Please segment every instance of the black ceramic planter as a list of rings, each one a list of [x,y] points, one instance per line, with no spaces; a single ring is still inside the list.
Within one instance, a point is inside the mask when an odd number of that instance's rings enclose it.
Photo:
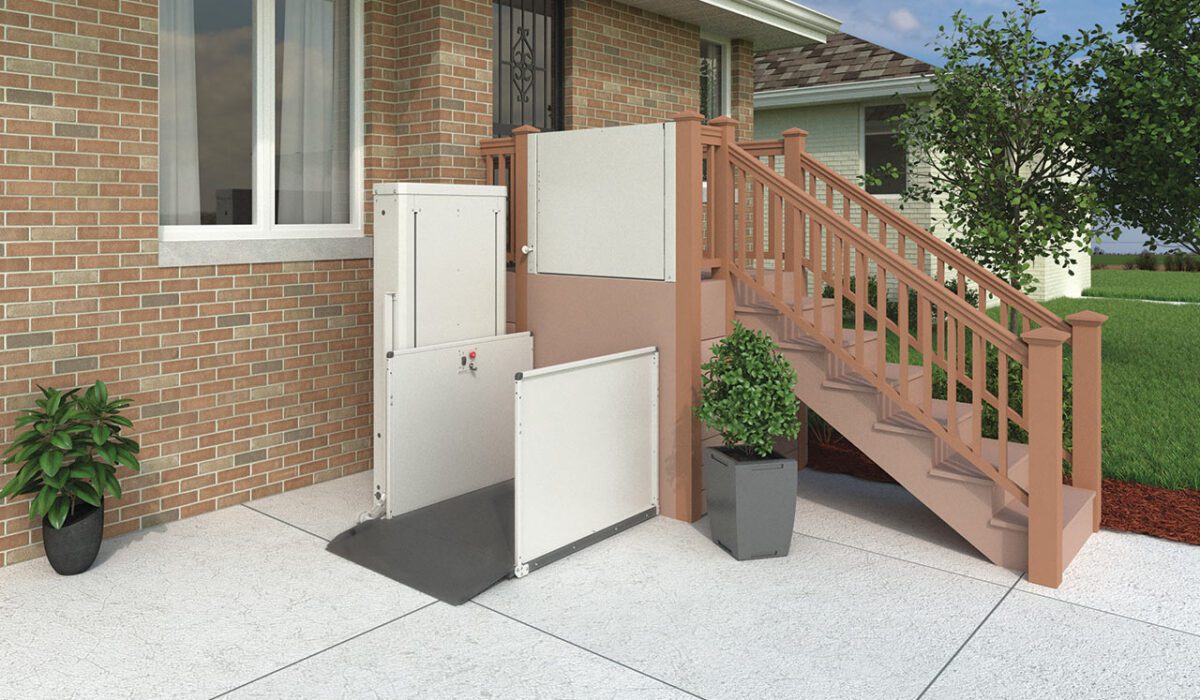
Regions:
[[[98,508],[84,503],[78,503],[73,514],[68,516],[61,529],[52,528],[47,519],[43,519],[43,530],[44,548],[49,562],[56,572],[62,575],[73,575],[81,573],[89,569],[96,559],[101,544],[104,520],[103,506]]]

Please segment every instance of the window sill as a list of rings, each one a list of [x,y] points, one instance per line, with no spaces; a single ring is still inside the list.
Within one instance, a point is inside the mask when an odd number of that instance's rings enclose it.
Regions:
[[[158,248],[158,267],[177,267],[211,265],[358,259],[371,258],[373,254],[373,238],[357,236],[353,237],[325,237],[221,240],[190,241],[172,240],[160,240]]]

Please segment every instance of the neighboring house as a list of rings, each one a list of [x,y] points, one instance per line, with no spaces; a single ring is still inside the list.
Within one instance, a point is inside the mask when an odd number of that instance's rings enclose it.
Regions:
[[[845,33],[832,34],[826,43],[759,52],[755,62],[755,138],[778,138],[787,128],[798,127],[808,131],[807,151],[853,181],[885,164],[893,165],[902,176],[867,185],[866,190],[899,209],[914,223],[945,238],[945,231],[938,225],[943,213],[933,204],[900,201],[906,178],[928,174],[928,163],[909,163],[893,137],[890,119],[908,106],[930,99],[932,65]],[[1073,276],[1049,259],[1035,260],[1032,272],[1039,281],[1034,298],[1041,300],[1064,296],[1077,297],[1090,285],[1090,255],[1076,252]]]
[[[390,0],[31,0],[0,5],[0,444],[8,444],[16,412],[31,405],[37,385],[73,387],[104,379],[113,394],[133,399],[134,432],[142,444],[143,472],[124,479],[125,496],[107,502],[107,535],[125,533],[371,467],[371,186],[383,181],[484,183],[479,142],[527,123],[548,131],[667,121],[684,109],[734,116],[744,139],[752,133],[753,51],[818,42],[839,28],[835,20],[785,0],[429,0],[421,3]],[[41,534],[23,502],[0,503],[0,565],[41,555]]]

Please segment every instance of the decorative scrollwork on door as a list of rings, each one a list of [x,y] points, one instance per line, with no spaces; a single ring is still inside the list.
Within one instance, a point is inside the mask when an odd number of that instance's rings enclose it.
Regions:
[[[507,136],[517,126],[524,124],[533,125],[544,131],[562,129],[563,62],[562,57],[562,0],[493,0],[494,55],[493,100],[494,132],[496,136]]]

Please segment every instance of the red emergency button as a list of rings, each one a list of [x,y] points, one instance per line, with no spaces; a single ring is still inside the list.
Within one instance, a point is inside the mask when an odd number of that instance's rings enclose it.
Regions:
[[[469,358],[471,359],[475,359],[476,357],[476,351],[473,350],[469,352]]]

